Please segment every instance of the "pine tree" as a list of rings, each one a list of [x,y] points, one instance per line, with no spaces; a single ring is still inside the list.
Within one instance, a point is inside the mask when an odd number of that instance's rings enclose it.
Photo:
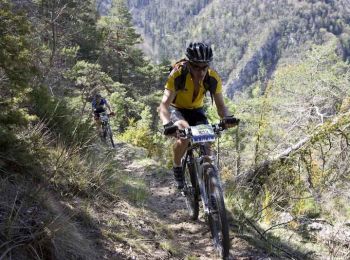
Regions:
[[[104,47],[101,51],[100,63],[105,71],[116,81],[123,83],[130,83],[131,79],[135,76],[136,67],[144,64],[144,58],[142,52],[136,48],[137,44],[141,43],[141,38],[139,34],[137,34],[132,24],[132,19],[124,0],[117,0],[112,3],[112,8],[108,16],[102,17],[99,22],[99,26],[103,33],[103,43]]]
[[[32,61],[35,60],[32,54],[31,31],[31,27],[23,13],[14,11],[12,5],[7,1],[0,1],[0,94],[1,98],[0,107],[0,146],[5,150],[7,145],[11,143],[11,141],[14,137],[15,133],[13,129],[21,125],[25,125],[29,119],[28,110],[22,106],[27,101],[27,95],[32,89],[33,78],[37,75],[37,70]]]

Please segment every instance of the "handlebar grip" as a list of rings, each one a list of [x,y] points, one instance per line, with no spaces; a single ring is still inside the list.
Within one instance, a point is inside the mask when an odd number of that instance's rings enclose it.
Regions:
[[[220,121],[219,126],[225,129],[226,129],[226,125],[228,124],[233,125],[238,125],[240,121],[240,119],[233,117],[226,117],[224,118]]]
[[[223,121],[225,124],[239,124],[239,121],[241,121],[237,118],[232,117],[228,118],[224,118]]]
[[[175,125],[171,125],[173,126],[165,127],[164,130],[164,135],[171,135],[175,133],[176,133],[176,132],[178,129],[179,128]]]

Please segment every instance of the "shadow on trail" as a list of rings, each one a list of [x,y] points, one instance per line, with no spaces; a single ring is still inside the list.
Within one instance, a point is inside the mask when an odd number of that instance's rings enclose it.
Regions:
[[[122,252],[117,252],[114,248],[110,246],[107,238],[105,232],[106,230],[117,233],[118,231],[118,227],[110,227],[107,221],[105,221],[101,215],[101,213],[110,215],[111,214],[110,210],[114,205],[119,202],[114,199],[100,196],[98,197],[100,200],[99,205],[95,204],[94,206],[97,211],[93,214],[85,210],[85,207],[82,207],[81,202],[85,202],[78,197],[77,197],[69,207],[65,204],[61,204],[64,208],[64,212],[66,216],[70,216],[70,220],[74,221],[75,225],[84,237],[89,240],[91,248],[94,248],[96,255],[92,255],[85,259],[128,259],[128,256]],[[111,207],[109,208],[105,205],[107,204]]]

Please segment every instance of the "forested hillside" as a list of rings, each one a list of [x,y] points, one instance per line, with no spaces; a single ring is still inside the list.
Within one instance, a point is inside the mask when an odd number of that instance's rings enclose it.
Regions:
[[[184,49],[190,41],[203,40],[212,44],[214,51],[214,66],[226,84],[227,104],[233,114],[241,120],[239,127],[227,130],[220,139],[220,169],[230,227],[233,258],[322,259],[348,259],[350,235],[350,142],[350,4],[348,0],[267,1],[207,0],[190,1],[168,0],[117,0],[109,1],[57,0],[21,1],[0,0],[0,259],[215,259],[204,216],[197,222],[186,220],[182,197],[171,185],[171,140],[163,135],[157,112],[169,66],[168,61],[183,57]],[[110,121],[118,147],[112,150],[96,133],[90,102],[96,92],[107,98],[116,115]],[[219,120],[215,108],[207,97],[206,109],[211,123]]]
[[[288,0],[260,1],[233,1],[216,0],[194,1],[160,1],[156,0],[138,1],[128,0],[136,24],[145,37],[152,54],[156,60],[169,59],[177,59],[183,56],[183,50],[190,41],[201,40],[212,44],[214,48],[214,64],[226,83],[227,92],[231,97],[235,91],[244,89],[257,80],[269,77],[281,59],[289,58],[293,61],[300,59],[299,55],[309,48],[310,44],[321,44],[325,42],[325,32],[329,32],[335,35],[339,40],[339,51],[344,59],[349,59],[350,51],[350,24],[349,19],[350,5],[348,0],[330,1],[292,1]]]

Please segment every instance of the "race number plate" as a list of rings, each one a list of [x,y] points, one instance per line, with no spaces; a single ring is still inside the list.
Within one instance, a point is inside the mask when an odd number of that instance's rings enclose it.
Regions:
[[[211,125],[207,125],[203,124],[204,125],[191,126],[192,140],[193,143],[212,142],[216,141],[215,140],[215,134]]]

